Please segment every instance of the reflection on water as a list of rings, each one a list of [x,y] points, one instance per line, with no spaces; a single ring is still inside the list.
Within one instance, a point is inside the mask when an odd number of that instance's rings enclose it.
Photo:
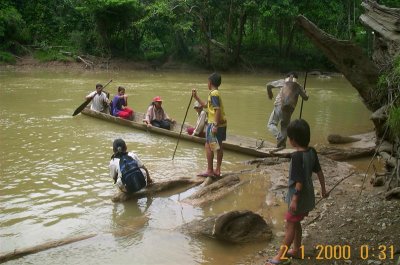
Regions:
[[[110,201],[115,189],[108,175],[108,164],[112,149],[112,141],[118,137],[125,139],[129,149],[137,153],[143,159],[155,181],[193,175],[203,170],[206,164],[203,146],[181,141],[173,161],[172,154],[176,144],[175,139],[123,127],[81,115],[72,118],[73,111],[84,101],[84,96],[94,89],[94,85],[100,81],[114,80],[107,90],[114,94],[118,85],[126,86],[130,106],[137,111],[145,111],[153,96],[160,95],[164,100],[163,105],[171,117],[179,121],[184,117],[192,88],[198,89],[201,98],[205,99],[207,95],[206,80],[209,73],[137,72],[99,73],[26,73],[0,72],[0,165],[1,171],[0,194],[0,236],[2,253],[72,236],[96,233],[96,237],[26,257],[8,263],[74,264],[82,263],[82,256],[87,264],[197,264],[201,263],[218,264],[231,264],[239,262],[244,256],[253,254],[266,245],[260,244],[243,247],[222,244],[209,239],[193,238],[178,231],[177,227],[192,220],[234,209],[262,210],[263,214],[273,222],[282,219],[282,213],[268,210],[266,205],[269,176],[251,175],[243,176],[249,182],[222,200],[203,207],[193,207],[179,202],[191,192],[172,193],[122,204],[115,204]],[[372,128],[368,112],[359,100],[355,91],[346,81],[339,77],[328,80],[321,80],[311,77],[307,81],[307,89],[311,99],[304,103],[302,117],[308,120],[312,126],[312,143],[325,143],[326,136],[331,133],[352,134],[364,132]],[[274,141],[270,134],[266,132],[266,123],[274,103],[266,98],[265,83],[280,77],[242,74],[223,75],[221,89],[228,120],[228,134],[239,134]],[[223,168],[224,172],[241,170],[245,167],[241,162],[249,157],[225,151]],[[195,110],[188,115],[187,123],[195,123]],[[293,117],[299,117],[298,107]]]

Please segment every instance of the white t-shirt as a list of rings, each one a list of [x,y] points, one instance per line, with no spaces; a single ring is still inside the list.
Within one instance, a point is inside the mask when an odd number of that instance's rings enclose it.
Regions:
[[[92,99],[91,110],[102,112],[106,111],[105,110],[105,104],[107,104],[107,100],[108,101],[106,93],[102,92],[101,92],[100,96],[96,91],[89,93],[88,97],[95,97]]]
[[[116,184],[121,191],[126,192],[124,185],[122,182],[122,175],[119,164],[120,159],[118,158],[114,158],[110,160],[109,168],[110,170],[110,177],[113,179],[115,175],[117,175],[117,179]],[[142,162],[136,154],[132,152],[129,152],[128,155],[130,156],[135,160],[136,160],[139,167],[145,178],[146,184],[147,186],[147,176],[146,172],[143,168],[144,164]]]

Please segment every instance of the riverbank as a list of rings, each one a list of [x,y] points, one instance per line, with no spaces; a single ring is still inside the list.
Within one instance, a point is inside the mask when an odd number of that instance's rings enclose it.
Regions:
[[[68,71],[72,72],[81,71],[104,72],[102,71],[110,72],[136,70],[139,71],[176,71],[189,72],[194,71],[200,73],[204,72],[207,73],[214,70],[210,70],[203,67],[192,64],[172,60],[168,60],[164,62],[154,61],[138,61],[119,59],[111,59],[106,62],[98,62],[91,67],[79,60],[74,60],[63,62],[59,61],[41,62],[31,56],[17,57],[15,64],[10,64],[0,63],[0,70],[13,70],[25,72],[27,71],[44,70],[59,72]],[[242,69],[232,69],[226,72],[238,72],[269,73],[277,73],[278,71],[267,69],[256,69],[251,67],[247,67]]]
[[[317,191],[317,206],[302,223],[303,231],[304,259],[293,259],[291,263],[295,265],[334,264],[353,264],[357,265],[372,264],[388,265],[399,264],[394,261],[400,259],[400,200],[387,201],[384,197],[385,187],[372,187],[369,181],[369,176],[365,179],[365,171],[355,168],[346,162],[336,162],[320,156],[321,164],[325,175],[327,190],[331,189],[336,183],[341,182],[331,193],[329,198],[321,200],[319,196],[320,184],[315,180],[314,185]],[[282,198],[285,191],[283,179],[287,174],[288,163],[268,167],[263,169],[274,176],[271,189],[278,198]],[[285,234],[283,225],[281,231],[277,233],[269,248],[259,252],[255,257],[246,260],[246,264],[252,264],[261,265],[276,254]],[[272,201],[271,207],[278,204]],[[347,179],[340,182],[343,178]]]

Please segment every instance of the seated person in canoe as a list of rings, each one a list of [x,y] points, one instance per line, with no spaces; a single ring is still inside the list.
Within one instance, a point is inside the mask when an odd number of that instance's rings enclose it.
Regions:
[[[149,174],[148,170],[136,154],[132,152],[127,152],[127,147],[125,141],[122,139],[116,139],[113,143],[113,153],[109,166],[110,171],[110,175],[114,182],[122,192],[129,193],[136,192],[149,185],[153,182]]]
[[[110,102],[108,98],[106,93],[103,90],[103,85],[98,83],[97,85],[96,83],[96,91],[91,92],[91,93],[86,96],[86,99],[92,99],[92,101],[90,109],[96,111],[109,114],[109,104]]]
[[[162,107],[162,100],[160,96],[157,96],[153,98],[152,102],[148,108],[147,111],[145,118],[143,121],[149,127],[153,126],[156,127],[170,130],[171,128],[171,123],[174,123],[175,121],[169,117]]]
[[[197,119],[195,127],[188,127],[187,129],[187,133],[190,135],[192,135],[204,138],[205,136],[205,130],[207,122],[207,114],[202,105],[197,101],[195,101],[194,106],[194,108],[197,114]]]
[[[125,88],[119,85],[118,90],[118,94],[114,96],[114,97],[111,103],[111,114],[114,116],[126,119],[132,120],[133,118],[133,111],[131,108],[127,107],[128,103],[128,97],[125,93]]]

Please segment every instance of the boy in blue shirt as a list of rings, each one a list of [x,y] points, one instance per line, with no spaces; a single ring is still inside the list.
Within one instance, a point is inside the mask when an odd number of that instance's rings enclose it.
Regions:
[[[287,133],[290,143],[296,151],[291,156],[291,160],[289,170],[289,177],[288,192],[286,198],[288,205],[288,211],[285,216],[286,226],[285,237],[278,254],[267,262],[266,265],[275,264],[290,264],[288,257],[299,257],[302,238],[302,231],[301,222],[315,206],[315,196],[312,178],[312,172],[317,174],[321,187],[322,198],[328,196],[326,190],[324,176],[320,166],[316,150],[308,146],[310,141],[310,128],[307,122],[301,119],[298,119],[291,122],[287,129]],[[289,248],[293,242],[293,249]]]

